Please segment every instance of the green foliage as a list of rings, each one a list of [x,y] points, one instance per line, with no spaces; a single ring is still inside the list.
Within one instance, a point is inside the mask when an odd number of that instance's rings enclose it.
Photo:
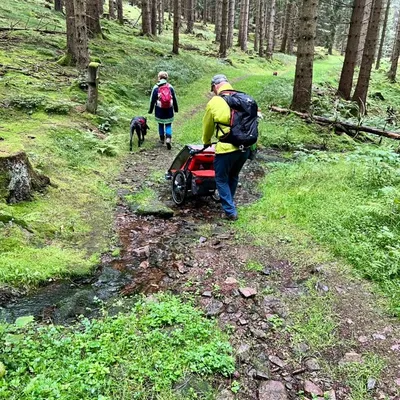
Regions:
[[[398,242],[400,232],[398,223],[400,179],[399,171],[400,159],[398,155],[389,150],[364,147],[356,152],[345,155],[316,152],[298,154],[298,161],[294,163],[275,165],[273,173],[268,176],[263,187],[264,198],[256,204],[244,210],[243,227],[260,237],[270,234],[275,231],[275,235],[287,236],[287,232],[292,226],[310,232],[316,240],[327,245],[335,255],[343,257],[354,266],[361,275],[379,283],[391,302],[393,312],[400,313],[399,293],[400,287],[400,248]]]
[[[351,363],[345,363],[339,366],[337,372],[339,378],[345,381],[351,388],[350,400],[372,400],[374,397],[367,387],[368,379],[371,378],[377,380],[383,372],[385,365],[384,361],[378,356],[374,354],[364,354],[362,363],[353,362]]]
[[[25,325],[0,325],[0,343],[3,350],[2,359],[6,369],[6,376],[0,379],[0,398],[10,400],[17,399],[21,400],[84,399],[154,399],[159,392],[167,393],[171,391],[172,385],[188,373],[207,375],[211,373],[231,374],[234,369],[232,350],[225,337],[212,321],[206,319],[190,305],[181,303],[176,297],[163,295],[151,300],[142,300],[135,305],[129,314],[120,314],[113,317],[106,315],[102,320],[91,320],[83,319],[79,325],[70,327]]]

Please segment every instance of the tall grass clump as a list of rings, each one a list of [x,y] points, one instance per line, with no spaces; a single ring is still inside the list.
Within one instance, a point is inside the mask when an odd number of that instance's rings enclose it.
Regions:
[[[361,275],[377,283],[390,299],[393,312],[400,314],[400,170],[400,156],[389,150],[365,147],[347,155],[315,153],[301,153],[295,163],[275,165],[272,172],[266,179],[263,187],[264,197],[258,203],[243,210],[244,218],[243,222],[252,233],[260,236],[285,235],[296,227],[312,234],[315,240],[327,245],[335,255],[342,257],[352,264]]]

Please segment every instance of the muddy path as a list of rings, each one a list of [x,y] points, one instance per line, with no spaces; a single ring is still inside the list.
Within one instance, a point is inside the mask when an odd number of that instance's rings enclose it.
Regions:
[[[383,357],[387,364],[383,378],[377,381],[372,378],[366,382],[374,399],[399,399],[400,377],[400,333],[398,321],[385,316],[376,304],[378,300],[367,285],[355,279],[349,281],[335,264],[318,265],[282,258],[280,251],[266,244],[255,246],[250,239],[239,235],[234,224],[220,220],[221,208],[210,198],[194,199],[179,208],[173,205],[170,192],[170,183],[166,181],[155,182],[150,178],[155,171],[166,171],[179,149],[177,144],[170,153],[164,146],[157,145],[152,148],[133,153],[127,159],[119,178],[114,184],[120,199],[116,212],[115,227],[120,249],[117,255],[104,254],[100,266],[94,275],[83,279],[50,283],[31,296],[2,302],[1,315],[10,322],[21,315],[32,315],[44,322],[67,323],[75,321],[78,315],[97,316],[104,304],[122,296],[147,295],[166,290],[181,296],[190,296],[209,318],[217,318],[222,328],[229,330],[237,358],[237,369],[231,379],[217,379],[215,383],[220,392],[219,399],[261,400],[326,398],[344,400],[353,399],[346,380],[331,372],[349,358],[362,365],[364,354],[372,353]],[[335,295],[334,307],[338,323],[336,329],[340,340],[326,350],[319,352],[304,343],[294,343],[290,328],[295,306],[309,291],[309,282],[313,282],[321,296]],[[268,172],[268,162],[283,161],[278,152],[260,152],[257,160],[245,164],[237,196],[238,205],[244,205],[256,201],[259,196],[257,185],[261,177]],[[131,211],[124,200],[127,194],[135,193],[152,186],[160,201],[173,209],[174,217],[167,219],[155,215],[139,216]],[[240,391],[235,395],[229,390],[234,380],[240,382]],[[256,262],[263,266],[262,271],[248,269],[249,262]]]

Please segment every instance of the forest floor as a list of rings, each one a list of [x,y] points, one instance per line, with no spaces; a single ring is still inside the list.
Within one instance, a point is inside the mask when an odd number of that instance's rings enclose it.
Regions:
[[[124,199],[127,194],[143,190],[146,185],[142,177],[157,171],[167,171],[178,149],[169,152],[163,145],[156,145],[153,149],[136,152],[129,157],[118,181],[124,185],[119,191],[121,201],[116,218],[116,227],[122,247],[119,257],[106,259],[119,269],[131,269],[135,278],[122,289],[123,294],[141,293],[150,294],[163,290],[191,297],[207,316],[217,319],[221,327],[231,333],[231,341],[237,355],[237,369],[232,380],[220,381],[221,393],[218,399],[258,399],[262,400],[311,398],[330,399],[361,399],[370,396],[375,399],[400,399],[400,325],[398,320],[385,315],[378,298],[367,283],[354,277],[338,262],[314,264],[305,259],[285,258],[283,250],[267,243],[257,244],[236,229],[235,224],[220,220],[221,208],[211,198],[189,200],[181,207],[174,206],[171,198],[169,182],[161,182],[153,187],[160,201],[174,210],[173,218],[159,218],[156,206],[153,215],[141,216],[131,212]],[[268,172],[268,161],[285,161],[277,151],[260,152],[256,160],[247,162],[242,172],[237,198],[240,207],[259,198],[257,181]],[[297,330],[309,330],[304,334],[311,338],[306,345],[297,334]],[[300,319],[307,320],[306,328],[295,325]],[[238,395],[231,392],[235,390],[235,385],[240,385]],[[195,387],[199,383],[189,381],[185,384]]]

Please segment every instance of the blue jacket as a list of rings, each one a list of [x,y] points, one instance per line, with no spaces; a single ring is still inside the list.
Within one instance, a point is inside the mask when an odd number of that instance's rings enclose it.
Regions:
[[[153,88],[150,98],[150,104],[149,111],[150,115],[155,109],[155,118],[158,123],[162,123],[164,124],[168,123],[172,123],[174,119],[174,111],[178,113],[178,105],[176,97],[174,88],[170,85],[171,92],[173,103],[173,107],[167,108],[162,108],[157,106],[158,94],[158,88],[163,85],[168,83],[165,79],[161,79]]]

